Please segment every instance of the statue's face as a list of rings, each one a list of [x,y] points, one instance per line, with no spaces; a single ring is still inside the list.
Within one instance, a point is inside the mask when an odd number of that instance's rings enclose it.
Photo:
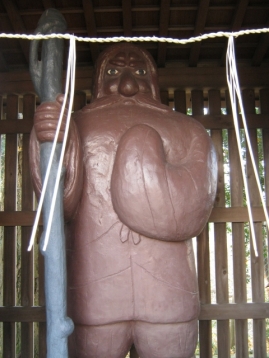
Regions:
[[[138,94],[142,94],[151,97],[153,96],[151,86],[150,84],[151,78],[146,61],[139,52],[127,50],[118,52],[107,61],[107,64],[104,70],[105,71],[103,79],[103,95],[105,96],[113,94],[118,94],[130,98]]]
[[[101,100],[102,105],[115,101],[122,100],[127,103],[135,101],[149,103],[154,102],[160,102],[159,90],[157,76],[157,70],[154,62],[151,56],[147,51],[129,43],[119,43],[109,47],[101,53],[95,65],[95,72],[93,80],[93,84],[92,103],[96,101]]]

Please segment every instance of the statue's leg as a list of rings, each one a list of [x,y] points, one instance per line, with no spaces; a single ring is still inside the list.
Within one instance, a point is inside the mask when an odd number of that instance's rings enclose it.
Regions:
[[[132,324],[128,322],[121,322],[119,323],[97,326],[75,325],[74,331],[69,340],[69,358],[106,358],[108,357],[113,358],[125,358],[133,342],[132,335]]]
[[[170,324],[158,324],[142,322],[135,322],[134,327],[134,343],[140,358],[189,358],[193,357],[197,342],[197,334],[198,328],[197,319],[189,322]]]

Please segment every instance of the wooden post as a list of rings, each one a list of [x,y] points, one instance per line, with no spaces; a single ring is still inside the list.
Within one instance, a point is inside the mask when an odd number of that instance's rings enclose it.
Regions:
[[[254,226],[256,237],[259,257],[256,257],[252,245],[251,246],[251,266],[252,288],[252,298],[253,302],[264,302],[264,267],[263,246],[262,227],[262,223],[255,222]],[[254,352],[255,358],[261,358],[266,356],[266,344],[265,321],[264,319],[253,319],[253,330]],[[250,161],[249,150],[247,150],[247,173],[251,206],[260,206],[260,201],[252,165]],[[247,114],[255,114],[255,95],[254,90],[245,89],[242,92],[245,111],[247,118]],[[249,129],[249,135],[257,166],[258,163],[258,157],[257,134],[256,129]]]
[[[232,223],[233,256],[234,290],[234,303],[247,303],[246,282],[246,269],[245,246],[244,223]],[[239,154],[236,140],[235,129],[229,129],[228,132],[229,152],[230,172],[231,205],[238,208],[243,207],[243,182],[240,164]],[[248,358],[249,354],[248,349],[248,324],[247,320],[235,320],[236,350],[236,358]],[[231,114],[231,106],[228,92],[226,92],[226,102],[227,114]]]
[[[227,253],[226,223],[215,223],[214,226],[215,252],[215,263],[216,285],[216,293],[217,303],[220,304],[229,302],[228,287],[228,276]],[[217,207],[225,207],[224,171],[223,160],[223,138],[221,129],[211,130],[211,136],[217,153],[218,161],[218,174],[217,193],[214,206]],[[229,320],[217,321],[218,351],[218,358],[228,358],[230,354],[229,327]],[[208,92],[209,106],[209,113],[212,115],[221,115],[221,99],[219,90],[211,90]]]
[[[264,164],[264,181],[265,189],[266,200],[266,204],[267,208],[269,205],[269,129],[264,129],[262,130],[263,142]],[[261,114],[266,114],[269,118],[269,89],[262,89],[260,92],[260,106]],[[269,249],[269,235],[266,236],[268,241],[267,244]],[[268,248],[267,257],[268,262],[269,260],[269,250]],[[267,229],[267,235],[268,231]]]
[[[30,307],[34,305],[33,269],[33,264],[34,257],[33,250],[30,252],[27,251],[32,228],[25,226],[21,228],[21,238],[22,242],[21,249],[21,279],[22,277],[21,288],[22,306],[26,306]],[[29,144],[30,134],[23,134],[22,171],[22,210],[33,210],[33,189],[30,175],[29,158]],[[26,357],[33,358],[34,354],[33,343],[33,323],[21,323],[21,356]],[[35,107],[35,95],[31,94],[23,96],[23,117],[28,119],[33,122]]]
[[[16,283],[16,226],[4,227],[4,276],[3,283],[4,287],[3,298],[3,302],[4,306],[16,306],[16,289],[15,291]],[[17,134],[6,134],[6,141],[5,172],[5,184],[4,211],[16,211],[17,173]],[[3,322],[3,357],[16,358],[16,332],[15,323],[9,322]],[[7,96],[7,121],[16,121],[18,114],[18,96],[13,94]]]
[[[81,91],[76,91],[74,95],[73,108],[74,112],[75,112],[83,108],[86,104],[86,93]]]
[[[198,280],[200,299],[201,304],[207,304],[211,303],[210,273],[210,264],[209,243],[209,239],[208,226],[207,224],[201,233],[197,238],[197,258]],[[199,336],[200,354],[200,358],[212,358],[212,332],[211,321],[199,321]],[[200,90],[193,90],[191,94],[192,102],[192,115],[203,115],[204,102],[203,97],[203,92]]]
[[[169,94],[167,90],[161,90],[160,93],[161,100],[162,104],[169,106]]]
[[[174,95],[174,104],[175,110],[184,114],[188,113],[187,112],[186,103],[186,92],[183,90],[175,90]]]

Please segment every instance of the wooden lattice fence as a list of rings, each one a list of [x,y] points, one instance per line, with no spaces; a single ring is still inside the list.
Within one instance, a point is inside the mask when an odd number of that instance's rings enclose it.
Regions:
[[[162,91],[162,101],[184,113],[190,113],[208,129],[217,150],[219,167],[217,196],[209,222],[196,240],[197,254],[197,266],[201,305],[201,311],[199,325],[199,343],[196,354],[202,358],[211,358],[217,350],[218,357],[229,358],[234,350],[236,358],[247,358],[253,346],[254,358],[266,358],[267,328],[266,319],[269,318],[269,304],[266,289],[268,273],[268,242],[267,233],[263,222],[264,218],[247,149],[245,151],[247,167],[247,173],[255,222],[255,229],[258,243],[259,257],[255,257],[253,249],[249,242],[247,222],[248,218],[244,196],[241,172],[229,100],[227,100],[227,92],[216,89],[206,91],[194,90],[187,92],[182,90]],[[31,228],[34,218],[35,202],[30,177],[28,153],[29,134],[33,123],[33,115],[36,105],[36,98],[34,94],[17,95],[11,94],[1,97],[1,119],[0,123],[1,143],[1,202],[0,223],[2,227],[0,241],[0,322],[0,357],[45,357],[45,338],[46,330],[45,321],[43,277],[43,258],[38,252],[37,245],[31,253],[27,251]],[[245,88],[242,92],[254,154],[260,169],[267,207],[269,203],[269,89],[255,90]],[[77,110],[85,105],[87,97],[83,91],[75,95],[74,109]],[[132,350],[131,357],[136,357],[136,353]]]

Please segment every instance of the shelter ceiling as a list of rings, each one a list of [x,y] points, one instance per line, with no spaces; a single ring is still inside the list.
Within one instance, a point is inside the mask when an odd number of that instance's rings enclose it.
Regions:
[[[0,32],[7,33],[20,33],[32,34],[43,11],[51,7],[57,8],[63,15],[67,22],[67,32],[79,36],[102,37],[125,36],[160,36],[184,39],[201,34],[220,31],[234,31],[269,27],[269,0],[134,0],[13,0],[0,0]],[[182,45],[166,44],[146,42],[140,44],[151,52],[159,67],[171,67],[175,66],[190,67],[219,67],[224,65],[227,39],[223,37],[210,39],[197,43]],[[258,34],[256,35],[244,35],[236,39],[236,54],[238,63],[243,66],[269,66],[269,34]],[[7,72],[29,68],[29,40],[0,39],[0,72]],[[93,66],[100,51],[107,47],[107,44],[99,44],[77,43],[77,67]],[[67,52],[68,44],[66,40],[66,54]]]

